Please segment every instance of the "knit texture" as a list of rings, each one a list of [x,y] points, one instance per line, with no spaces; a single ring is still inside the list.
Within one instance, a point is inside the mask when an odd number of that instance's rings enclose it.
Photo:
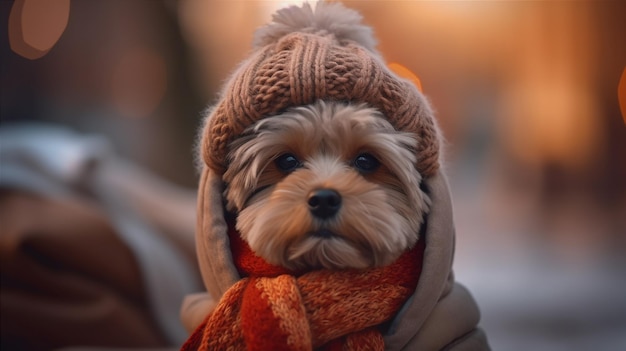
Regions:
[[[281,267],[271,265],[255,255],[235,231],[231,229],[230,235],[234,261],[243,278],[226,292],[215,309],[196,330],[183,346],[182,350],[320,350],[385,350],[380,326],[390,320],[414,291],[419,278],[424,248],[423,239],[411,250],[402,255],[397,261],[388,266],[361,271],[353,270],[337,271],[321,270],[304,273],[288,271]]]
[[[201,153],[205,164],[219,174],[223,174],[227,166],[228,145],[239,136],[249,126],[263,118],[281,113],[290,107],[311,104],[318,100],[364,103],[380,110],[397,130],[415,133],[418,139],[416,169],[425,177],[433,175],[439,167],[439,134],[430,106],[426,99],[411,82],[399,77],[388,69],[379,54],[372,50],[373,38],[360,39],[358,35],[345,35],[345,27],[355,28],[354,32],[370,35],[370,31],[358,31],[363,26],[351,22],[344,26],[319,20],[317,12],[340,11],[333,19],[347,18],[351,21],[360,20],[360,14],[336,4],[318,3],[315,13],[307,3],[301,8],[288,8],[278,12],[274,19],[274,25],[280,28],[258,41],[256,49],[248,59],[241,64],[224,87],[219,101],[210,112],[202,134]],[[302,23],[300,27],[292,22]]]

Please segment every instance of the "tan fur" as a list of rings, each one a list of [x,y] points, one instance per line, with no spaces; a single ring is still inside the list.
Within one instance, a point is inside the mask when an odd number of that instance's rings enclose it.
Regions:
[[[237,228],[255,253],[272,263],[294,269],[323,267],[331,269],[362,268],[387,265],[416,243],[423,216],[428,207],[428,199],[419,187],[421,176],[415,167],[416,136],[410,133],[397,131],[378,111],[363,105],[352,105],[319,101],[311,105],[291,109],[282,114],[266,118],[247,128],[243,135],[230,145],[228,169],[225,173],[227,209],[238,213]],[[320,219],[310,214],[307,204],[308,193],[319,188],[335,189],[342,196],[342,206],[337,215],[330,219]],[[362,174],[352,166],[355,156],[365,152],[374,155],[381,163],[381,167],[371,174]],[[296,155],[304,166],[287,175],[276,168],[273,160],[287,152]],[[331,230],[336,235],[329,238],[320,238],[309,234],[321,229]]]

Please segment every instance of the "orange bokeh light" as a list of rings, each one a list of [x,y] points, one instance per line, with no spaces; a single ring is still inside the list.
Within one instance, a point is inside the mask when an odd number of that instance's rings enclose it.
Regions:
[[[40,58],[44,56],[51,50],[61,37],[67,26],[69,18],[70,8],[70,0],[16,0],[11,9],[8,22],[8,33],[10,46],[13,52],[21,56],[32,60]]]
[[[395,74],[412,82],[418,89],[421,93],[423,91],[422,88],[421,82],[417,75],[416,75],[410,70],[404,66],[398,63],[392,62],[387,65],[389,69],[395,73]]]
[[[622,76],[619,81],[619,83],[617,87],[617,98],[619,101],[619,108],[622,113],[622,119],[624,120],[624,124],[626,124],[626,68],[625,66],[622,72]]]

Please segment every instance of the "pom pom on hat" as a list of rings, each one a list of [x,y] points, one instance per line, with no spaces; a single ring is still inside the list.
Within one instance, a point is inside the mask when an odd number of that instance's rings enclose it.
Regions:
[[[356,11],[345,7],[339,3],[330,3],[318,2],[314,10],[308,2],[301,7],[293,6],[278,10],[272,17],[274,22],[256,30],[253,46],[257,48],[274,43],[286,35],[295,32],[318,34],[329,33],[339,40],[351,40],[372,52],[376,53],[375,47],[377,43],[375,39],[371,28],[362,24],[362,16]]]

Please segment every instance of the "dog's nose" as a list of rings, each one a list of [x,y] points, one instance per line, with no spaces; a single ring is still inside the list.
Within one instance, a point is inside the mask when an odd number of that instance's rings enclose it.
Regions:
[[[335,215],[341,207],[341,197],[339,193],[332,189],[318,189],[311,192],[308,199],[308,206],[312,214],[317,217],[323,219],[329,218]]]

